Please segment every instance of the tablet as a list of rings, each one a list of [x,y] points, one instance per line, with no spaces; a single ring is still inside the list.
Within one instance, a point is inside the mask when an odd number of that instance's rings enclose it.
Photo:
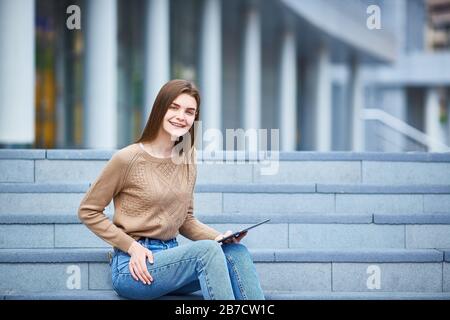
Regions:
[[[270,221],[270,219],[268,219],[263,221],[246,228],[232,234],[226,237],[219,240],[218,241],[218,242],[222,242],[232,238],[235,237],[237,237],[242,233],[258,226],[262,224],[266,223]]]

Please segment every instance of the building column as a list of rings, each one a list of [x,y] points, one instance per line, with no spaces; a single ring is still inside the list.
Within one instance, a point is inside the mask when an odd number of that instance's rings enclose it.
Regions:
[[[155,99],[160,89],[170,78],[170,30],[169,26],[170,14],[170,2],[166,0],[147,0],[146,6],[145,55],[145,59],[146,63],[145,67],[144,84],[144,110],[142,120],[144,127],[148,119]]]
[[[202,100],[202,108],[201,115],[204,129],[213,129],[222,130],[222,38],[221,21],[222,9],[220,0],[205,0],[203,9],[201,39],[201,62],[200,73]],[[216,150],[224,147],[215,140],[207,147]]]
[[[438,88],[428,88],[426,93],[425,112],[425,133],[432,139],[428,152],[439,152],[444,151],[439,143],[445,143],[445,132],[440,122],[440,93]]]
[[[242,106],[243,110],[243,124],[245,130],[252,129],[259,129],[261,125],[261,76],[262,72],[261,59],[261,31],[260,14],[257,6],[252,2],[247,9],[245,17],[244,42],[243,47],[243,66],[242,70],[243,88],[243,102]]]
[[[279,125],[281,133],[281,151],[292,151],[296,150],[297,143],[296,139],[297,127],[297,58],[295,34],[292,29],[286,29],[283,35],[281,49],[280,74],[280,100],[279,105],[281,110],[280,115],[280,121]]]
[[[364,119],[362,119],[363,100],[364,96],[362,83],[360,71],[360,66],[359,62],[357,58],[353,58],[350,63],[350,71],[348,84],[349,88],[349,92],[350,116],[352,120],[351,133],[351,150],[355,152],[360,152],[364,151],[365,138]]]
[[[0,145],[7,147],[31,147],[35,142],[35,41],[34,26],[35,0],[27,0],[14,1],[6,0],[0,0],[0,116]]]
[[[316,112],[316,125],[315,129],[316,145],[315,147],[316,151],[331,151],[331,141],[332,123],[331,119],[332,115],[331,105],[331,84],[330,65],[329,50],[327,46],[323,45],[319,49],[316,64],[316,85],[315,92]]]
[[[117,32],[117,4],[116,0],[98,0],[87,2],[86,29],[84,33],[86,37],[85,82],[85,101],[84,105],[85,133],[85,147],[90,148],[104,148],[113,149],[117,148]]]

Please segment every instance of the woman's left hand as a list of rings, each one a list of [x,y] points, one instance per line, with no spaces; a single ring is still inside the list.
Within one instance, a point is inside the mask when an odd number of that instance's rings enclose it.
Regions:
[[[222,243],[239,243],[243,237],[244,238],[247,234],[247,231],[244,232],[243,232],[237,237],[232,237],[232,238],[225,241]],[[229,230],[223,234],[218,235],[215,239],[215,241],[217,241],[221,239],[229,236],[233,234],[233,232]]]

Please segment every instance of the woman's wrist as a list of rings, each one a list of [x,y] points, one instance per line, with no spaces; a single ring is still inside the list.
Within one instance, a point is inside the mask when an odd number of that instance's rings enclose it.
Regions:
[[[130,256],[133,254],[136,249],[137,245],[138,245],[140,244],[136,241],[133,241],[128,250],[129,251],[127,251]]]

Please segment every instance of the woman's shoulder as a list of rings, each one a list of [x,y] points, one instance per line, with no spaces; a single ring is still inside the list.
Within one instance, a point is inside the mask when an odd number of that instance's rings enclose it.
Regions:
[[[116,151],[113,155],[111,159],[113,161],[119,163],[117,164],[125,165],[129,164],[134,157],[139,153],[139,147],[137,143],[134,143],[117,150]]]

